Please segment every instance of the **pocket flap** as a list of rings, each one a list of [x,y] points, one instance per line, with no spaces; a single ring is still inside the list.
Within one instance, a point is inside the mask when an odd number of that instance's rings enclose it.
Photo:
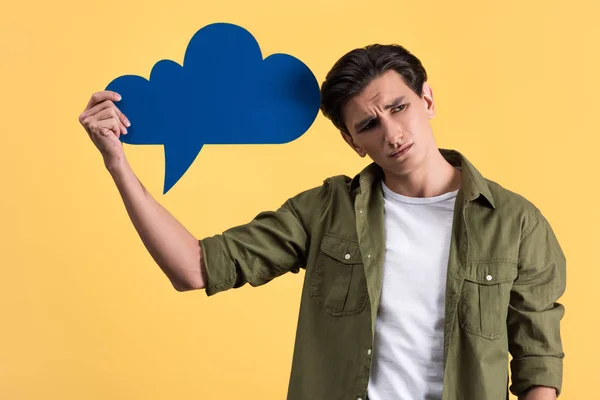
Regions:
[[[517,263],[503,261],[502,262],[478,263],[477,262],[471,263],[461,271],[465,279],[469,281],[484,285],[492,285],[514,281],[518,275]]]
[[[321,251],[340,262],[346,264],[361,264],[362,262],[359,247],[357,242],[352,241],[329,235],[325,235],[322,240],[321,245]]]

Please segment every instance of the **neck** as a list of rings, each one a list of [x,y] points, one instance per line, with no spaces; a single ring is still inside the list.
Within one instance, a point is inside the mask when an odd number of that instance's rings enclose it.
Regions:
[[[434,197],[452,191],[458,190],[462,184],[461,172],[455,168],[444,158],[435,146],[425,157],[425,159],[415,169],[401,173],[389,171],[384,171],[384,182],[392,191],[408,197]]]

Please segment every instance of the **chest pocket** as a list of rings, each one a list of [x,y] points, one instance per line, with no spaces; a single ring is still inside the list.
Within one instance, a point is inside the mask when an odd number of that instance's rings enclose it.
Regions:
[[[325,235],[321,243],[314,270],[311,276],[309,293],[312,299],[317,303],[329,314],[333,316],[342,316],[360,313],[365,307],[368,299],[365,273],[358,244],[359,243],[331,235]]]
[[[462,329],[474,335],[490,340],[495,340],[503,336],[506,331],[506,321],[512,285],[518,274],[516,263],[506,262],[487,263],[471,264],[462,271],[464,278],[463,288],[458,306],[459,323]]]

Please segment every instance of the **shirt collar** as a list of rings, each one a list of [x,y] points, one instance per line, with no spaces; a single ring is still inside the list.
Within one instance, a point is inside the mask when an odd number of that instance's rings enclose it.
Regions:
[[[485,179],[475,167],[470,163],[466,157],[456,150],[444,149],[439,149],[440,153],[449,163],[455,167],[460,167],[463,173],[461,190],[465,193],[466,200],[471,201],[476,199],[482,196],[492,208],[495,208],[495,203],[488,185]],[[371,163],[351,180],[350,187],[351,192],[359,188],[366,191],[374,184],[378,182],[383,176],[383,171],[377,164]]]

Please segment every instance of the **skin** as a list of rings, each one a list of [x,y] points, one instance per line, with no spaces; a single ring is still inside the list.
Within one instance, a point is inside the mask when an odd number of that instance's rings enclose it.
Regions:
[[[461,173],[444,159],[440,153],[434,138],[430,121],[435,115],[433,93],[427,82],[423,86],[423,94],[419,96],[405,84],[403,78],[394,70],[385,73],[371,82],[363,91],[349,100],[342,110],[347,131],[342,133],[342,137],[360,157],[368,156],[384,170],[384,183],[392,190],[408,197],[430,197],[460,189]],[[399,157],[389,157],[404,146],[411,146],[407,153]]]
[[[119,136],[127,133],[127,127],[131,126],[129,121],[116,105],[121,99],[120,94],[110,91],[102,91],[93,94],[88,104],[79,117],[79,121],[102,156],[107,170],[114,181],[129,216],[144,245],[157,264],[169,279],[174,288],[179,291],[204,289],[206,280],[206,270],[198,240],[146,190],[133,171],[125,155]]]
[[[419,97],[408,87],[397,73],[390,71],[374,81],[361,93],[350,100],[343,110],[348,133],[341,133],[345,141],[362,157],[369,156],[383,168],[386,184],[390,189],[407,196],[420,197],[433,196],[459,189],[461,180],[460,172],[451,166],[440,154],[434,140],[429,120],[435,116],[432,90],[427,83],[423,87],[423,95]],[[126,158],[119,136],[127,133],[130,122],[116,105],[121,99],[120,94],[110,91],[102,91],[93,94],[84,110],[79,116],[79,121],[103,158],[105,166],[115,183],[130,218],[143,243],[157,264],[161,268],[176,290],[183,291],[203,289],[207,280],[205,266],[198,240],[181,223],[153,198],[136,176]],[[556,400],[555,389],[536,387],[518,400]],[[403,156],[394,158],[389,155],[407,144],[412,144],[412,148]],[[355,129],[355,125],[369,117],[375,118],[367,130]],[[386,107],[402,96],[404,100],[393,107]]]

